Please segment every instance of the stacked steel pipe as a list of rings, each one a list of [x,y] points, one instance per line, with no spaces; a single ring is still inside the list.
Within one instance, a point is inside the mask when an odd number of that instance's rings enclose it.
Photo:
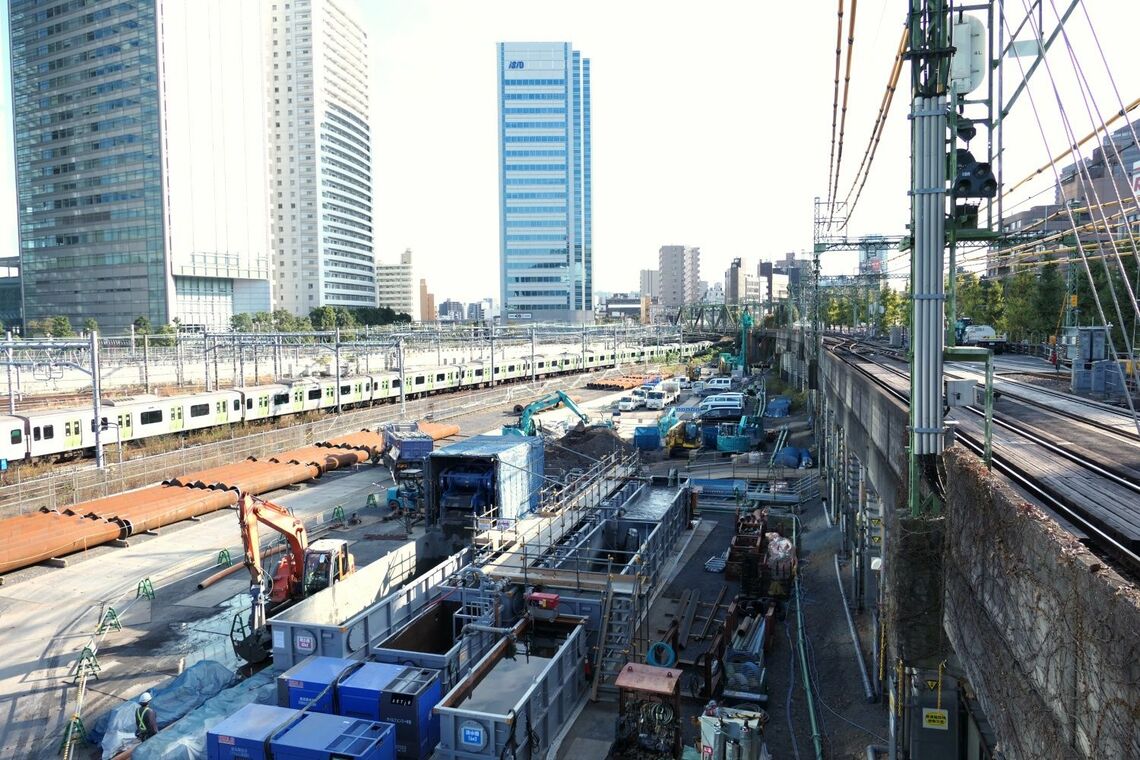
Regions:
[[[378,459],[383,450],[383,434],[366,430],[267,457],[250,458],[240,462],[190,473],[169,479],[162,484],[76,504],[62,511],[43,509],[37,512],[0,520],[0,574],[167,525],[234,505],[242,492],[257,495],[316,478],[327,472]],[[460,432],[457,425],[429,425],[426,431],[436,439]]]

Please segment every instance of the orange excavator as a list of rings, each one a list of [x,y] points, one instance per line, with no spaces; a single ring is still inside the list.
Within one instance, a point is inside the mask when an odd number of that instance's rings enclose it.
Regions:
[[[247,621],[243,612],[235,615],[230,635],[236,654],[249,663],[256,664],[268,659],[271,652],[271,638],[267,623],[268,617],[305,598],[337,583],[355,571],[355,562],[346,541],[338,539],[322,539],[309,543],[304,523],[283,506],[244,493],[239,500],[238,515],[247,567],[250,571],[252,610]],[[259,523],[278,531],[286,540],[288,550],[270,579],[263,566],[259,534]]]

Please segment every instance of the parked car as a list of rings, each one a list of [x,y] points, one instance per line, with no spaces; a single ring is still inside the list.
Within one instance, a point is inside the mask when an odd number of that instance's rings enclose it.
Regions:
[[[619,410],[623,412],[636,410],[638,407],[637,401],[631,396],[624,396],[619,399],[617,406]]]

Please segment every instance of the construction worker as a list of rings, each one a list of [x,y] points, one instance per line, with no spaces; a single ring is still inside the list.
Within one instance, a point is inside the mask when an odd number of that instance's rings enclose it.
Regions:
[[[155,711],[150,707],[151,697],[150,692],[144,692],[139,699],[139,707],[135,710],[136,726],[136,736],[140,741],[144,741],[156,735],[158,731]]]

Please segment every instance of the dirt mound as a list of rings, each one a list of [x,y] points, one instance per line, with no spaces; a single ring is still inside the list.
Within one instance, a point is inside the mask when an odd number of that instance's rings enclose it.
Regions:
[[[632,450],[632,445],[619,437],[611,428],[603,426],[593,426],[585,427],[580,424],[568,431],[566,435],[556,440],[547,442],[545,448],[545,469],[548,476],[557,477],[574,469],[586,470],[603,456],[618,451],[626,453]]]

